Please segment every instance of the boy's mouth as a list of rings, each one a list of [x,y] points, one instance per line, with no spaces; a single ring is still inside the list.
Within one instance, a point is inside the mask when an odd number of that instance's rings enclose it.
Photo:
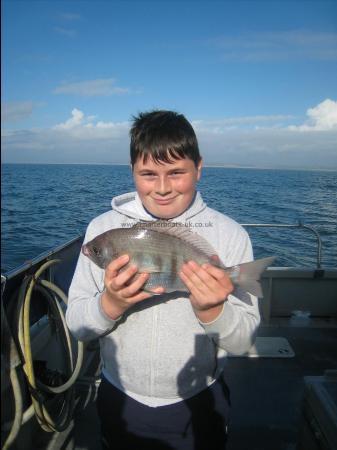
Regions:
[[[153,199],[156,203],[160,205],[164,205],[172,203],[175,199],[177,197],[172,197],[174,198],[155,198]]]

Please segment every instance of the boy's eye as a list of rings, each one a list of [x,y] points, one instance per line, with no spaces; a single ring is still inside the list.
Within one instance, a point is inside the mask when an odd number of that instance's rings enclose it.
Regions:
[[[153,173],[143,173],[142,176],[149,177],[155,177],[155,174]]]
[[[100,256],[100,249],[94,246],[93,249],[93,251],[96,256]]]
[[[153,178],[157,176],[157,174],[152,172],[144,172],[140,174],[142,175],[140,176],[148,178]],[[167,174],[170,176],[178,176],[183,174],[186,172],[180,171],[174,171]]]
[[[176,176],[181,175],[185,172],[178,171],[174,171],[176,172],[172,172],[171,175]]]

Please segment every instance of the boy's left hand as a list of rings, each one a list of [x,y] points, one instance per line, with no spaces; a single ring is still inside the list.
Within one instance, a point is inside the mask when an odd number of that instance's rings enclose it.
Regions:
[[[193,261],[190,261],[181,267],[180,277],[191,293],[190,298],[191,303],[197,316],[201,321],[206,323],[215,320],[222,310],[223,304],[227,299],[228,295],[233,292],[234,287],[227,273],[222,269],[209,264],[200,265]]]

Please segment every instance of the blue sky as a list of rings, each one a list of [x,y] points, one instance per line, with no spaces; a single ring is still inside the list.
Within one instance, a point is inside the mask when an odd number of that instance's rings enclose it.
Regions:
[[[337,168],[337,2],[295,0],[281,1],[118,1],[11,1],[2,1],[2,154],[3,162],[62,163],[128,163],[128,131],[132,114],[155,108],[176,110],[186,115],[196,130],[205,164],[214,164],[271,167]]]

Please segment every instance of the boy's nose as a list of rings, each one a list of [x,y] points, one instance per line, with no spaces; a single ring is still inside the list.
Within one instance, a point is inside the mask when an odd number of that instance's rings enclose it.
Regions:
[[[156,192],[160,195],[162,196],[167,194],[171,192],[171,185],[168,179],[162,178],[163,179],[159,179],[156,188]]]

